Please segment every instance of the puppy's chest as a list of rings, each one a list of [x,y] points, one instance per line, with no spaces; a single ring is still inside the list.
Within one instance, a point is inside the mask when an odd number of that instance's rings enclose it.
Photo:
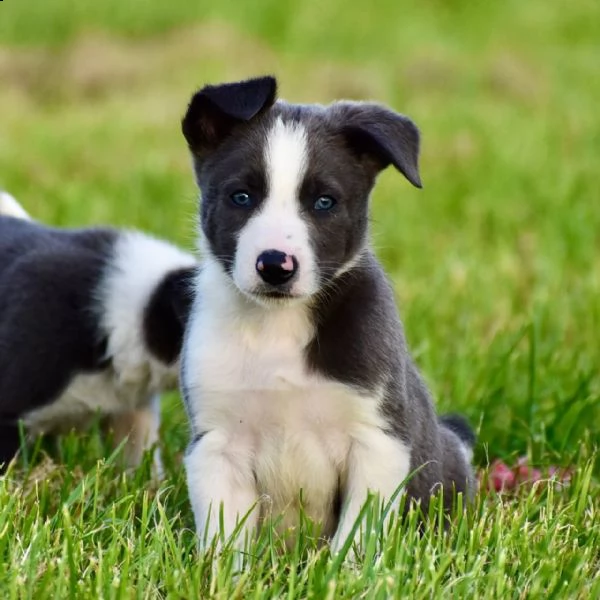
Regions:
[[[348,430],[364,408],[365,400],[356,390],[308,369],[304,351],[312,336],[311,325],[292,315],[249,325],[234,322],[226,325],[221,322],[218,327],[199,324],[202,340],[193,365],[194,377],[199,394],[192,394],[199,400],[195,412],[204,429],[211,426],[257,433],[272,430],[291,435],[299,431],[330,434]]]
[[[323,524],[326,530],[331,530],[335,502],[352,441],[357,431],[376,422],[376,406],[374,400],[345,385],[307,369],[304,349],[311,338],[310,325],[293,321],[294,315],[289,320],[262,324],[255,328],[221,325],[214,329],[207,323],[200,327],[203,338],[194,366],[194,378],[198,392],[189,394],[195,400],[193,410],[198,427],[204,430],[218,429],[227,433],[232,452],[251,457],[258,494],[267,498],[275,514],[297,506],[300,496],[309,516]],[[291,525],[294,519],[289,510],[283,526]]]

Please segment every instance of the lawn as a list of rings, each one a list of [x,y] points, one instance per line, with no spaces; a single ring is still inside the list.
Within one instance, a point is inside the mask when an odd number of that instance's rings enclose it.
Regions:
[[[0,187],[11,191],[37,219],[65,227],[104,223],[140,228],[192,248],[195,236],[196,194],[179,122],[191,92],[201,84],[271,71],[279,76],[282,95],[295,100],[324,102],[341,97],[378,99],[411,116],[421,127],[423,191],[415,190],[393,171],[384,173],[373,196],[372,227],[375,247],[394,283],[409,342],[442,411],[463,411],[478,429],[477,466],[483,469],[496,457],[510,463],[523,454],[536,466],[573,466],[575,473],[570,487],[546,481],[508,496],[482,492],[471,509],[444,536],[430,529],[420,538],[413,522],[398,524],[371,542],[363,561],[352,567],[335,562],[303,534],[295,551],[284,554],[268,532],[254,545],[245,574],[233,578],[229,554],[215,563],[196,552],[181,457],[187,438],[187,424],[176,393],[165,398],[162,441],[168,477],[159,485],[152,484],[147,464],[131,477],[123,475],[97,435],[65,437],[51,459],[27,456],[0,483],[0,589],[2,598],[157,598],[244,597],[381,598],[389,597],[600,598],[600,188],[597,180],[600,169],[600,5],[596,0],[516,1],[427,0],[417,3],[384,0],[367,4],[331,0],[317,4],[292,0],[241,2],[106,0],[100,2],[3,0],[0,4]]]

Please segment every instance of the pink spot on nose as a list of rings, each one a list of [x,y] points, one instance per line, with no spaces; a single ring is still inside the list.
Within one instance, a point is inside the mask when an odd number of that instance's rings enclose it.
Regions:
[[[281,264],[281,268],[285,270],[286,271],[293,271],[294,269],[294,265],[293,260],[291,256],[286,254],[285,261]]]
[[[257,270],[262,271],[264,270],[264,262],[259,260],[256,266]]]

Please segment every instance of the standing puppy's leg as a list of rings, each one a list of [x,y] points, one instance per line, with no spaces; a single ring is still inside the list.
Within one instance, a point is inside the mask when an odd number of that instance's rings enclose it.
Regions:
[[[342,492],[342,512],[339,525],[331,544],[333,553],[339,552],[350,535],[362,508],[370,493],[376,494],[379,502],[388,503],[396,493],[394,505],[398,505],[402,492],[396,494],[398,488],[406,479],[410,472],[410,450],[398,439],[391,436],[378,428],[370,428],[353,440],[348,459],[345,482]],[[356,531],[354,541],[359,542],[364,523]]]
[[[124,447],[124,459],[127,466],[131,468],[139,467],[144,454],[159,442],[160,411],[160,395],[155,395],[148,406],[132,411],[121,413],[111,416],[109,425],[113,432],[113,439],[116,446],[126,439]],[[164,474],[159,449],[157,445],[154,450],[154,464],[155,474],[158,478],[162,478]]]
[[[196,529],[201,548],[207,547],[217,535],[222,535],[226,541],[234,532],[240,523],[245,519],[233,544],[235,549],[239,551],[244,549],[246,537],[249,539],[258,522],[257,494],[255,478],[251,463],[252,457],[252,450],[242,444],[233,443],[222,432],[211,431],[192,440],[185,459],[189,495],[195,517]],[[221,531],[221,520],[223,527]]]
[[[6,471],[10,463],[20,449],[20,438],[19,429],[18,424],[8,423],[6,424],[0,424],[0,475]]]

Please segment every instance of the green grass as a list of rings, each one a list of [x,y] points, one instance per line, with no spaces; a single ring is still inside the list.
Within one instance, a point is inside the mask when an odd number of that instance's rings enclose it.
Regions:
[[[150,482],[148,466],[125,478],[96,435],[67,437],[60,446],[59,460],[17,465],[0,483],[0,588],[5,598],[86,597],[124,598],[273,597],[546,597],[600,597],[600,523],[598,443],[600,439],[600,144],[598,57],[600,6],[595,0],[507,2],[428,0],[419,4],[385,1],[368,4],[258,0],[254,3],[118,0],[97,2],[4,0],[0,5],[0,186],[12,191],[38,220],[66,226],[106,223],[137,227],[193,247],[196,193],[178,123],[191,93],[199,84],[269,71],[278,73],[285,98],[324,102],[337,97],[377,98],[414,117],[423,133],[422,172],[425,188],[416,192],[394,172],[384,173],[374,194],[372,226],[376,248],[393,280],[411,346],[441,409],[464,411],[478,428],[477,465],[527,454],[536,465],[573,464],[577,474],[571,487],[544,486],[509,498],[480,494],[475,507],[444,536],[430,529],[419,539],[413,524],[395,525],[384,538],[380,555],[369,554],[355,569],[335,563],[304,534],[296,550],[282,556],[268,532],[257,542],[247,572],[236,580],[228,553],[216,565],[196,552],[181,460],[188,428],[177,396],[166,397],[162,437],[168,478],[158,487]]]

